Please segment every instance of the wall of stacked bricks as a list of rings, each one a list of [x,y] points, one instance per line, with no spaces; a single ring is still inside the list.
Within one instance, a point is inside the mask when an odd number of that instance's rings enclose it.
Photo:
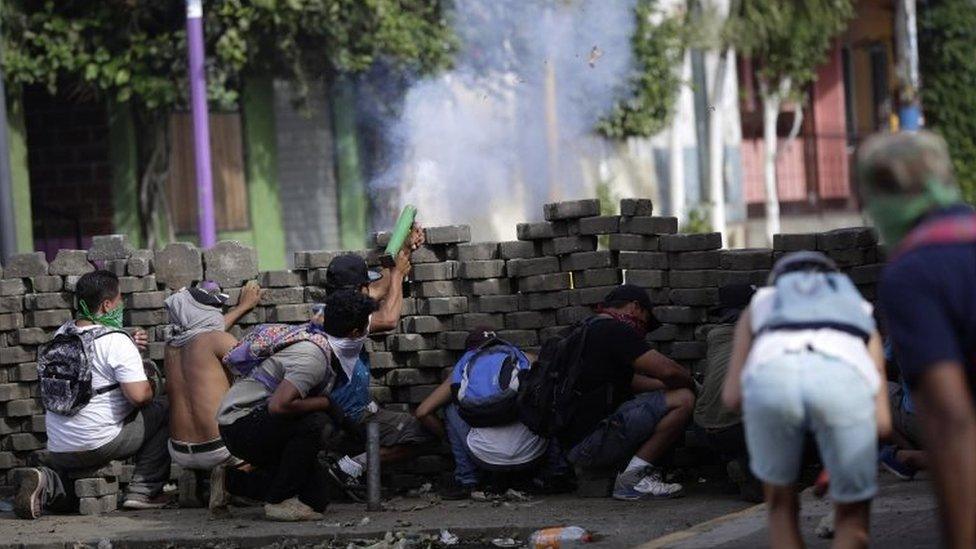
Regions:
[[[402,320],[397,331],[370,336],[374,398],[382,404],[405,410],[415,407],[443,379],[462,351],[467,329],[487,325],[515,344],[530,350],[575,321],[586,317],[612,286],[626,282],[646,288],[662,326],[647,336],[653,346],[698,373],[704,370],[710,308],[718,304],[718,287],[731,283],[763,284],[775,259],[789,250],[823,250],[848,272],[867,298],[873,300],[884,257],[872,229],[864,228],[841,229],[822,234],[776,235],[773,249],[722,250],[720,234],[678,234],[676,218],[654,216],[650,200],[623,199],[617,215],[603,216],[597,199],[545,205],[543,222],[518,224],[516,242],[473,242],[468,226],[427,227],[427,244],[413,253],[414,271],[406,284]],[[258,307],[242,319],[235,335],[255,324],[270,322],[298,323],[309,319],[310,303],[323,300],[325,268],[338,251],[297,252],[294,271],[258,272],[255,250],[228,240],[204,252],[187,243],[173,243],[158,251],[134,250],[123,236],[96,236],[90,250],[61,250],[50,264],[40,252],[13,256],[0,271],[0,483],[9,486],[15,468],[31,464],[45,445],[45,423],[36,380],[36,348],[75,313],[72,290],[79,276],[99,265],[119,275],[126,309],[125,326],[146,328],[151,342],[147,357],[161,365],[168,320],[163,301],[171,292],[198,279],[214,279],[228,291],[234,304],[244,281],[256,278],[267,291]],[[395,484],[408,485],[451,466],[445,454],[423,456],[393,476]],[[91,509],[104,510],[110,505],[102,492],[132,469],[122,468],[105,482],[89,481],[104,501],[88,502]],[[376,249],[355,251],[376,267],[389,234],[376,234]]]

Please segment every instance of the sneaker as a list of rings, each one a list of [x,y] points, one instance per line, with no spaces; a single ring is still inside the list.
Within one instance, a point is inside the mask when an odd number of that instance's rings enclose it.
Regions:
[[[622,473],[617,477],[612,496],[615,499],[626,501],[633,501],[645,499],[659,498],[663,499],[683,496],[683,487],[679,484],[665,482],[660,471],[655,468],[648,468],[636,483],[632,481],[635,476]]]
[[[907,464],[902,462],[897,459],[897,447],[890,445],[884,446],[879,454],[879,461],[882,466],[901,480],[908,481],[913,480],[918,470]]]
[[[17,492],[14,498],[14,511],[16,516],[23,519],[36,519],[41,516],[42,506],[42,496],[45,485],[44,477],[39,469],[32,468],[22,470],[19,474],[20,481]]]
[[[162,493],[152,497],[137,493],[131,493],[126,495],[122,505],[123,509],[134,510],[139,510],[160,509],[170,505],[173,501],[172,496]]]
[[[346,495],[353,501],[359,503],[363,503],[366,501],[365,494],[366,494],[365,473],[357,477],[352,476],[343,471],[338,462],[328,458],[325,469],[330,479],[337,484]]]
[[[476,485],[471,485],[461,484],[453,481],[451,484],[441,489],[438,493],[442,500],[453,501],[465,500],[471,498],[472,493],[476,490]]]
[[[294,497],[280,503],[274,504],[266,503],[264,506],[265,518],[272,521],[288,522],[309,521],[321,520],[325,517]]]

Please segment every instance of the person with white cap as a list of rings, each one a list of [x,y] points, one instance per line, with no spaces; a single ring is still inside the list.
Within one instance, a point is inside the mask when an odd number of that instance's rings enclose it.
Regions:
[[[836,544],[846,547],[867,546],[870,502],[877,492],[877,444],[890,430],[882,344],[870,306],[847,276],[839,272],[835,263],[819,252],[798,252],[786,255],[775,264],[767,286],[758,290],[737,323],[731,361],[722,394],[725,405],[731,410],[742,409],[751,471],[763,484],[770,525],[770,542],[772,547],[802,547],[798,521],[799,501],[795,485],[800,468],[806,434],[813,433],[823,462],[830,475],[830,494],[836,506]]]

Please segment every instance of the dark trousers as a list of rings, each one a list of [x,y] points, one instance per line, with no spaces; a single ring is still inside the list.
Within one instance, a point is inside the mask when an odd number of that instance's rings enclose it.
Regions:
[[[227,469],[227,488],[230,493],[271,503],[279,503],[296,496],[304,503],[320,513],[327,506],[327,485],[325,476],[318,466],[318,455],[321,445],[322,429],[331,419],[324,413],[314,413],[297,416],[270,415],[266,408],[262,407],[239,419],[232,424],[220,426],[220,434],[231,453],[257,468],[250,473],[235,469]]]

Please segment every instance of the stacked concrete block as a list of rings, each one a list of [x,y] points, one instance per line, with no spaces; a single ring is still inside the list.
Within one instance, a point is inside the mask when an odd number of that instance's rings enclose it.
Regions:
[[[819,249],[834,259],[869,299],[873,299],[884,259],[873,231],[864,228],[844,229],[821,234],[777,235],[773,249],[723,250],[719,234],[678,234],[675,218],[657,216],[649,199],[624,199],[617,215],[604,215],[597,200],[585,200],[545,205],[545,221],[517,225],[517,241],[473,243],[467,226],[428,227],[426,244],[412,254],[413,271],[405,283],[402,319],[392,332],[371,334],[367,344],[373,373],[372,396],[385,405],[408,410],[432,391],[463,352],[469,329],[485,327],[529,351],[589,315],[613,287],[624,281],[645,288],[661,326],[647,336],[651,345],[699,373],[703,372],[708,330],[715,325],[719,288],[730,283],[763,285],[774,261],[788,251]],[[126,326],[146,328],[150,339],[149,358],[161,365],[164,343],[170,330],[163,300],[172,292],[195,281],[216,278],[236,305],[243,283],[254,278],[267,290],[260,304],[233,329],[236,336],[262,322],[302,323],[310,317],[310,304],[325,299],[325,271],[330,261],[342,253],[354,253],[378,267],[387,235],[378,235],[374,249],[353,251],[303,251],[295,254],[294,270],[258,272],[254,250],[230,241],[205,252],[187,243],[175,243],[155,251],[133,249],[124,238],[113,235],[98,239],[92,250],[61,250],[49,266],[42,253],[13,256],[0,270],[0,485],[9,484],[14,469],[25,466],[45,447],[44,412],[38,400],[36,361],[37,346],[49,340],[55,328],[76,314],[72,292],[79,277],[97,265],[118,272],[126,306]],[[111,476],[94,476],[81,483],[91,513],[110,509]],[[422,470],[435,471],[448,463],[440,456],[424,456]],[[418,478],[415,469],[405,469],[396,478]],[[129,466],[125,466],[114,482],[124,484]]]

